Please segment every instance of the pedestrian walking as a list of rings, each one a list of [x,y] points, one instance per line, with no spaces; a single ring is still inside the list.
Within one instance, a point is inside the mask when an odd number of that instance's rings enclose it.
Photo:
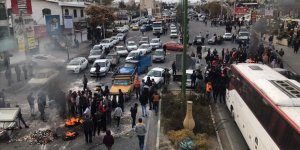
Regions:
[[[147,113],[146,106],[148,98],[147,95],[146,91],[144,90],[142,93],[142,94],[139,99],[140,102],[142,107],[142,116],[145,117],[146,116],[147,118]]]
[[[85,136],[85,139],[86,143],[92,143],[92,135],[94,127],[93,121],[92,120],[89,116],[85,116],[85,120],[83,124],[83,128]]]
[[[141,82],[138,77],[138,75],[136,75],[134,82],[134,89],[136,94],[136,98],[137,100],[140,96]]]
[[[34,104],[34,100],[35,100],[33,96],[33,92],[30,92],[28,96],[27,95],[27,99],[28,103],[29,103],[31,116],[34,116],[34,108],[35,110]]]
[[[20,109],[19,105],[17,105],[15,106],[19,109],[17,117],[18,117],[19,121],[18,125],[19,123],[19,128],[22,129],[20,122],[22,122],[24,124],[25,128],[29,128],[29,127],[26,123],[23,117],[22,118],[21,107]]]
[[[177,62],[173,61],[172,66],[173,75],[176,75],[177,67],[176,68],[176,63]]]
[[[124,36],[123,41],[125,45],[126,43],[126,36]]]
[[[88,80],[85,74],[83,76],[83,81],[82,79],[83,85],[83,90],[84,92],[87,88]]]
[[[100,70],[101,68],[99,64],[97,63],[96,62],[95,67],[96,79],[97,81],[100,77]]]
[[[44,93],[40,92],[38,95],[38,109],[40,112],[40,117],[42,121],[45,121],[45,113],[46,99],[46,95]]]
[[[163,45],[164,56],[165,55],[166,57],[166,53],[167,49],[166,45]]]
[[[191,75],[191,88],[195,88],[196,86],[196,74],[194,70],[193,73]]]
[[[281,48],[279,52],[278,53],[281,57],[281,59],[284,55],[284,52],[282,48]]]
[[[18,64],[16,64],[15,69],[15,70],[17,77],[17,81],[21,81],[20,77],[21,73],[21,70]]]
[[[142,118],[139,118],[138,121],[138,123],[135,128],[135,131],[138,137],[139,142],[139,146],[140,150],[144,150],[144,145],[145,135],[147,131],[145,125],[142,120]]]
[[[206,97],[208,102],[210,102],[211,95],[212,89],[212,85],[210,81],[208,83],[207,81],[206,88]]]
[[[5,72],[5,76],[8,83],[8,86],[11,86],[12,82],[12,76],[11,69],[12,68],[8,67]]]
[[[94,124],[93,129],[93,136],[94,136],[96,135],[96,131],[98,136],[100,136],[101,124],[101,120],[102,112],[99,110],[97,102],[94,102],[93,106],[91,107],[93,107],[93,111],[97,111],[94,113],[92,120],[93,118],[93,126]],[[94,110],[95,109],[97,110]]]
[[[122,108],[118,105],[114,112],[114,117],[117,121],[117,127],[119,127],[122,114],[123,114]]]
[[[133,107],[131,107],[130,111],[131,113],[132,123],[132,127],[133,129],[136,124],[136,117],[138,104],[136,102]]]
[[[124,100],[124,95],[121,89],[119,89],[118,101],[118,105],[122,108],[122,112],[124,112],[124,104],[125,98]]]
[[[159,107],[159,102],[161,98],[158,92],[156,91],[155,90],[152,97],[153,101],[153,107],[155,111],[156,115],[157,115]]]
[[[26,81],[28,77],[27,74],[27,70],[26,65],[23,65],[22,68],[24,74],[24,78]]]
[[[108,130],[107,129],[106,134],[103,139],[103,144],[106,146],[107,150],[111,150],[114,143],[114,138],[111,134],[111,132],[112,131]]]

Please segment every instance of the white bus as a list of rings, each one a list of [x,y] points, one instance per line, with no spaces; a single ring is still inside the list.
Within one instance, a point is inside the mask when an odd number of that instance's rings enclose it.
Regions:
[[[262,64],[244,63],[232,64],[228,70],[228,75],[230,79],[226,95],[227,106],[231,113],[233,118],[240,130],[248,145],[251,150],[277,150],[281,149],[286,150],[293,150],[300,149],[300,83],[294,80],[289,79],[267,66]]]

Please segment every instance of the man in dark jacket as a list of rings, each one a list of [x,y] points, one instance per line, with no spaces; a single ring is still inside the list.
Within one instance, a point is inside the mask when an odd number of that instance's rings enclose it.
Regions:
[[[83,90],[85,91],[87,88],[88,80],[85,74],[84,73],[83,80]]]
[[[96,79],[97,81],[100,76],[100,70],[101,68],[99,64],[97,62],[95,66]]]
[[[18,116],[19,122],[19,128],[22,129],[20,122],[22,122],[24,124],[25,128],[29,128],[29,127],[25,122],[22,116],[21,109],[19,106],[20,105],[17,105],[15,106],[19,108]]]
[[[5,72],[5,76],[8,82],[8,86],[11,86],[12,82],[12,76],[11,69],[12,68],[8,67]]]
[[[118,105],[121,107],[122,111],[123,113],[124,111],[124,103],[125,99],[124,101],[124,95],[121,89],[119,89],[118,101]]]
[[[131,111],[132,123],[132,128],[134,128],[136,121],[136,117],[138,104],[136,102],[132,108],[131,106],[130,113]]]
[[[38,98],[38,110],[40,111],[41,115],[41,120],[45,121],[45,113],[44,109],[45,111],[46,101],[46,95],[43,93],[39,93]]]
[[[191,76],[191,88],[195,88],[196,82],[196,74],[194,70]]]
[[[143,90],[142,94],[139,99],[140,103],[141,103],[143,116],[144,118],[146,116],[147,117],[146,105],[147,103],[148,98],[145,90],[144,92]]]
[[[15,70],[17,77],[17,81],[20,81],[21,79],[20,80],[21,70],[18,64],[15,66]]]
[[[93,121],[92,120],[89,116],[85,116],[85,120],[83,124],[84,133],[85,135],[85,139],[86,143],[92,143],[92,134],[94,127]]]
[[[112,131],[108,130],[107,129],[106,134],[103,139],[103,143],[104,143],[108,150],[111,150],[114,143],[114,139],[112,135],[111,136],[111,132]]]

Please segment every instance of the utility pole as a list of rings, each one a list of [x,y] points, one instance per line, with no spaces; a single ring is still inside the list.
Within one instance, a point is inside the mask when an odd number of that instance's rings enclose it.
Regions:
[[[188,42],[188,15],[187,11],[188,7],[188,0],[182,0],[183,2],[183,43],[184,45],[182,59],[183,63],[182,61],[182,92],[184,100],[186,100],[186,56],[188,45],[187,46]]]

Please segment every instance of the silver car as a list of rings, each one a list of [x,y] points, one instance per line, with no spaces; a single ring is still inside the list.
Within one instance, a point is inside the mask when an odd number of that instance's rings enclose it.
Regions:
[[[155,53],[152,55],[152,61],[155,62],[165,62],[165,54],[163,50],[164,49],[157,49],[153,52]]]
[[[109,71],[111,63],[110,64],[110,60],[106,59],[97,59],[93,64],[90,70],[90,75],[92,76],[96,76],[96,71],[95,73],[96,69],[96,65],[97,63],[100,67],[100,76],[106,76]]]
[[[128,41],[126,45],[128,51],[137,50],[138,47],[136,43],[134,42],[136,41]]]
[[[161,38],[153,38],[150,42],[150,46],[152,46],[152,49],[157,49],[162,47],[162,43],[160,39]]]
[[[94,62],[96,59],[100,59],[105,58],[105,51],[103,50],[94,50],[90,51],[90,53],[88,57],[88,61],[90,62]]]

